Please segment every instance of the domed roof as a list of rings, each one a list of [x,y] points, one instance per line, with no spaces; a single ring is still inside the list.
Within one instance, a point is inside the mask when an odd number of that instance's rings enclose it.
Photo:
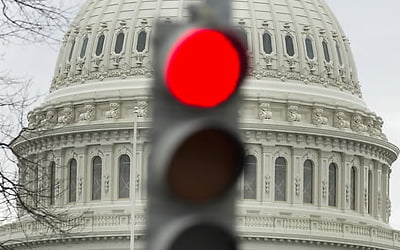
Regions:
[[[335,97],[339,92],[346,93],[338,102],[351,99],[360,109],[364,109],[355,66],[348,41],[330,9],[323,0],[309,1],[304,0],[292,1],[267,0],[263,1],[248,0],[247,1],[233,0],[233,23],[246,40],[251,64],[249,79],[296,83],[291,87],[284,87],[285,91],[292,92],[296,88],[298,93],[318,92],[322,101],[326,96]],[[175,1],[105,0],[88,0],[74,21],[71,29],[65,36],[63,46],[60,52],[53,82],[50,89],[52,93],[69,86],[85,84],[92,82],[106,81],[110,79],[142,78],[151,76],[151,49],[149,45],[153,24],[156,18],[166,21],[184,20],[188,18],[187,6],[194,2],[189,0]],[[321,96],[321,89],[331,89]],[[297,89],[301,85],[309,86]]]

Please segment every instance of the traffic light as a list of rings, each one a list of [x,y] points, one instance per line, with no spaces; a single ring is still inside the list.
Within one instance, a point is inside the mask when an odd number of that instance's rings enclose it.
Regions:
[[[235,236],[233,232],[234,216],[235,184],[242,171],[244,163],[244,149],[237,133],[237,122],[239,95],[238,90],[246,73],[247,67],[246,51],[230,27],[216,23],[197,22],[193,23],[157,23],[153,40],[154,52],[153,60],[154,68],[152,143],[152,150],[148,172],[148,193],[147,250],[237,250]]]

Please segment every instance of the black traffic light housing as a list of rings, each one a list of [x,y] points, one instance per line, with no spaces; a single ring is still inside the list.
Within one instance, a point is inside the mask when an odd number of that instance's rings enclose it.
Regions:
[[[244,164],[244,150],[237,131],[238,108],[240,97],[238,89],[247,70],[247,62],[244,48],[229,27],[219,27],[215,25],[171,23],[157,23],[154,36],[154,68],[152,150],[148,172],[148,187],[147,250],[182,250],[186,249],[229,250],[237,249],[234,231],[234,214],[235,184],[242,171]],[[170,53],[180,53],[181,44],[204,35],[206,39],[192,48],[201,50],[200,54],[192,57],[190,52],[183,62],[183,68],[178,71],[178,80],[183,87],[195,88],[197,83],[208,88],[197,96],[197,89],[190,94],[200,98],[200,104],[187,103],[174,93],[170,86],[167,69],[173,61]],[[208,41],[207,34],[216,35],[221,39],[223,46],[228,45],[228,53],[233,53],[233,59],[238,62],[226,61],[228,73],[231,66],[237,68],[234,78],[222,74],[216,82],[213,74],[219,74],[214,70],[208,71],[207,58],[223,61],[226,54],[218,54],[219,50],[209,55],[207,48],[213,45],[214,37]],[[211,105],[202,105],[201,100],[214,94],[213,88],[223,86],[225,79],[231,79],[228,85],[234,83],[233,89]],[[182,80],[180,73],[184,74],[186,60],[189,66],[196,65],[196,69]],[[197,58],[203,58],[203,63],[198,64]],[[208,75],[202,76],[202,72],[212,72]]]

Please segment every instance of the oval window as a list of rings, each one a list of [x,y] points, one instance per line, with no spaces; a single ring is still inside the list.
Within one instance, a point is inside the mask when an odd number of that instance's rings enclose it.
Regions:
[[[71,61],[72,58],[75,45],[75,40],[73,40],[70,52],[69,56],[68,61]]]
[[[114,51],[117,54],[121,53],[123,48],[125,34],[124,36],[124,33],[122,32],[118,34],[116,40]]]
[[[330,56],[327,42],[325,40],[323,42],[322,40],[323,51],[324,53],[324,57],[327,62],[330,62]]]
[[[88,37],[86,36],[83,41],[80,53],[80,58],[84,58],[85,57],[88,43]]]
[[[289,35],[286,35],[285,38],[286,51],[287,55],[292,56],[294,56],[295,53],[294,48],[293,38]]]
[[[272,52],[272,38],[270,34],[268,33],[264,33],[263,36],[263,49],[266,54],[271,54]]]
[[[146,47],[147,33],[147,32],[143,30],[144,31],[140,31],[137,38],[137,44],[136,48],[137,52],[142,52],[144,51]]]
[[[305,41],[306,49],[307,57],[310,59],[314,59],[314,54],[312,40],[310,38],[306,38]]]
[[[100,56],[102,54],[103,50],[104,42],[105,42],[105,38],[104,34],[103,34],[99,36],[97,43],[95,54],[96,56]]]

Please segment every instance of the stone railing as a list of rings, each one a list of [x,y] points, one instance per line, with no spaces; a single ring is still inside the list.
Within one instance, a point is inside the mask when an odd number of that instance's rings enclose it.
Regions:
[[[237,229],[239,237],[246,240],[261,239],[300,240],[310,242],[331,242],[332,244],[339,243],[350,247],[361,246],[368,246],[374,249],[400,249],[400,232],[393,229],[335,221],[301,218],[293,218],[262,216],[243,216],[239,215],[237,218]],[[129,235],[131,218],[129,214],[110,214],[108,215],[84,215],[71,221],[70,224],[66,224],[65,228],[75,227],[68,236],[79,240],[79,238],[111,236],[116,235]],[[0,241],[3,242],[11,241],[16,242],[31,242],[55,239],[54,235],[46,235],[47,229],[45,226],[36,222],[24,222],[21,224],[16,223],[5,225],[0,228]],[[139,238],[144,234],[145,224],[145,215],[142,213],[135,216],[135,233]]]
[[[334,243],[336,242],[350,246],[363,245],[375,247],[377,249],[400,249],[400,232],[389,228],[384,228],[376,226],[372,226],[336,221],[332,221],[316,219],[300,218],[270,217],[266,216],[237,216],[237,227],[239,235],[247,239],[258,239],[262,238],[269,239],[273,238],[294,239],[300,239],[310,241],[325,241]]]

